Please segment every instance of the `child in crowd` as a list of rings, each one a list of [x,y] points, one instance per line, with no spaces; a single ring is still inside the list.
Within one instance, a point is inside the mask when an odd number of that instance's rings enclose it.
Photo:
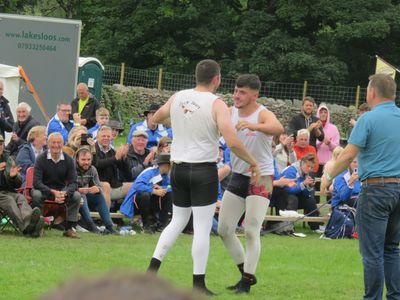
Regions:
[[[109,121],[109,112],[106,108],[102,107],[100,107],[100,108],[96,110],[96,125],[92,127],[88,130],[88,134],[92,136],[93,140],[96,141],[97,132],[99,128],[103,125],[107,125]]]

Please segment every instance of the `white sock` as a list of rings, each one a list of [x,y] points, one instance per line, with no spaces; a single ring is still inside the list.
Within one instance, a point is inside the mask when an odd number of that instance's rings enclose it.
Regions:
[[[165,256],[173,245],[180,234],[187,224],[190,218],[191,214],[191,207],[180,207],[173,205],[173,210],[172,219],[168,226],[165,228],[161,234],[154,252],[153,257],[161,261],[162,261]]]
[[[213,217],[215,212],[216,203],[210,205],[204,206],[200,206],[192,207],[193,215],[193,231],[194,231],[192,247],[193,269],[193,274],[197,275],[201,274],[205,274],[209,251],[210,243],[210,235],[212,224]]]
[[[243,247],[235,232],[238,222],[245,211],[245,201],[243,198],[236,195],[226,190],[222,199],[222,205],[219,213],[218,228],[218,232],[225,246],[228,250],[235,263],[238,264],[244,263],[245,256]]]
[[[246,213],[244,223],[245,223],[246,249],[244,264],[244,272],[255,275],[256,270],[259,259],[261,249],[260,236],[260,232],[268,207],[270,200],[266,198],[252,195],[246,198]]]

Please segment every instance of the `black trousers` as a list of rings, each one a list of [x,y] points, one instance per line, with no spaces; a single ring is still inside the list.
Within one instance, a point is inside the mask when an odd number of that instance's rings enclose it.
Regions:
[[[150,193],[145,192],[143,193],[138,193],[135,200],[142,218],[143,226],[145,227],[149,226],[158,221],[164,226],[166,226],[172,214],[172,204],[171,193],[166,193],[164,197],[160,197]]]
[[[293,210],[304,209],[304,214],[308,215],[309,216],[319,216],[320,214],[315,201],[314,195],[313,192],[310,196],[306,196],[302,194],[299,195],[289,194],[287,199],[287,209],[289,210]],[[312,230],[315,230],[319,228],[320,222],[309,222],[308,224]]]

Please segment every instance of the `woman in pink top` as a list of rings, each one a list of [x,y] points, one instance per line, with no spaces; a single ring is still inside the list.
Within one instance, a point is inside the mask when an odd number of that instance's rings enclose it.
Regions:
[[[318,140],[316,144],[317,146],[317,154],[319,162],[319,167],[317,175],[319,177],[321,177],[324,165],[332,158],[332,153],[335,148],[340,145],[340,135],[338,129],[335,125],[330,122],[330,114],[329,110],[326,105],[322,103],[318,108],[317,113],[317,117],[321,120],[325,137],[322,142]]]

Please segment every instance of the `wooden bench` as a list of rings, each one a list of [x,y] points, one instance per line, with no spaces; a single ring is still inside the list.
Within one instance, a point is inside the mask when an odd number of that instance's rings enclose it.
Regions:
[[[282,221],[280,222],[287,221],[293,221],[310,222],[314,222],[327,223],[329,219],[330,216],[328,215],[316,217],[306,217],[302,218],[298,217],[287,217],[271,215],[266,215],[265,220],[268,221]]]
[[[316,217],[305,217],[300,219],[297,217],[286,217],[271,215],[266,215],[265,220],[268,221],[293,221],[314,222],[321,222],[325,223],[329,221],[329,217],[328,215]],[[120,213],[110,213],[111,218],[120,219],[127,218],[124,214]],[[95,219],[99,219],[100,217],[99,213],[97,212],[90,212],[91,217]],[[324,207],[331,208],[330,204],[317,204],[318,208],[319,208],[324,205]],[[315,178],[316,183],[317,182],[321,182],[321,178]],[[316,191],[314,195],[320,196],[320,191]]]
[[[124,214],[120,213],[110,213],[111,218],[119,219],[126,218],[127,218]],[[90,212],[91,217],[95,219],[99,219],[100,217],[99,213],[97,212]]]

